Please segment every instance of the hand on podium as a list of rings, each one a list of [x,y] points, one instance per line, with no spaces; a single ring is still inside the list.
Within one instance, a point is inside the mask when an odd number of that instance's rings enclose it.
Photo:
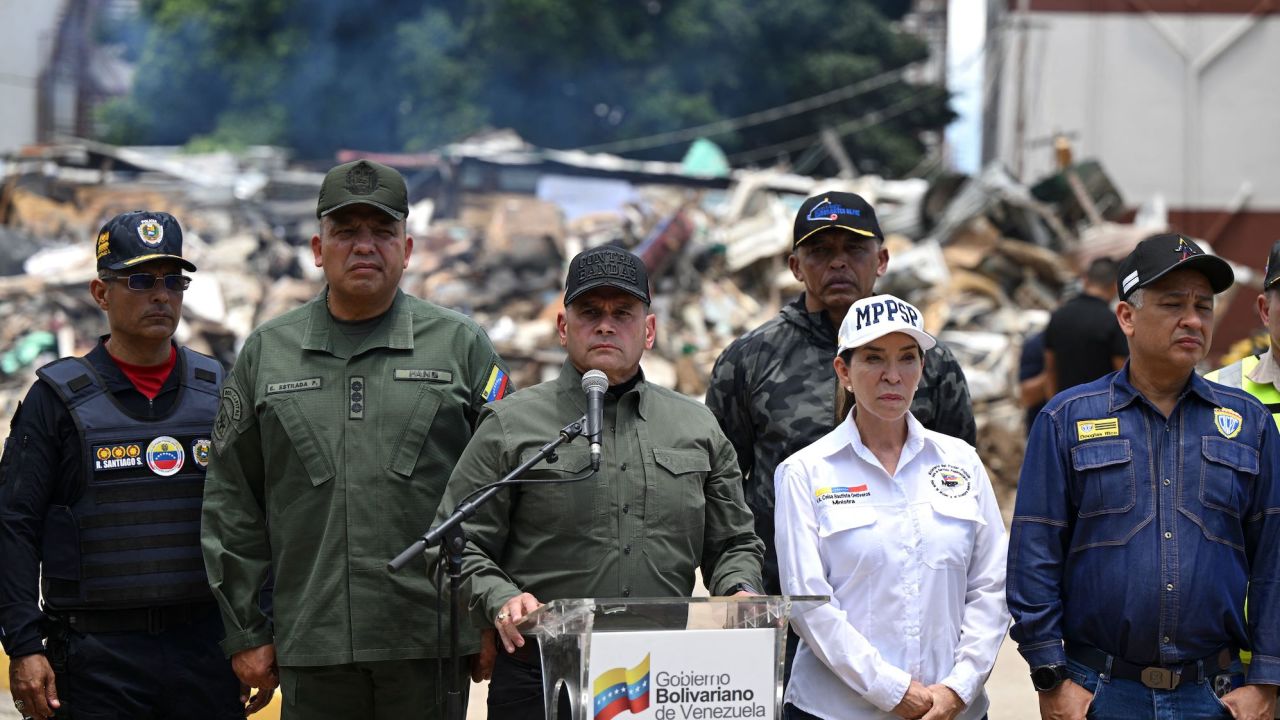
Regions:
[[[523,647],[525,640],[519,632],[516,627],[524,617],[542,605],[540,601],[531,594],[526,592],[512,598],[505,603],[495,618],[494,624],[505,649],[509,654],[519,647]]]

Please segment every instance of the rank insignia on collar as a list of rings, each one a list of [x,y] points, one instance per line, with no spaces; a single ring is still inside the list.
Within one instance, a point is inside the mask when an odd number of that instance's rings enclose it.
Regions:
[[[1229,439],[1236,437],[1242,429],[1243,420],[1241,415],[1237,412],[1228,408],[1215,408],[1214,413],[1214,418],[1215,426],[1222,436]]]

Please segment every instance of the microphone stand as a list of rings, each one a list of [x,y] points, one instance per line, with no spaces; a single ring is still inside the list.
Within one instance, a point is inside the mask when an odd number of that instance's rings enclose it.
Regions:
[[[581,435],[587,419],[585,415],[561,429],[557,437],[541,447],[537,453],[514,469],[497,482],[484,486],[463,500],[448,518],[416,540],[387,565],[388,571],[397,572],[428,547],[440,543],[449,578],[450,652],[452,672],[446,697],[447,719],[452,720],[464,720],[462,713],[462,670],[459,649],[460,624],[459,592],[461,583],[462,556],[466,543],[463,521],[471,517],[479,508],[506,486],[520,483],[520,476],[545,458],[550,464],[557,461],[556,450],[559,446]]]

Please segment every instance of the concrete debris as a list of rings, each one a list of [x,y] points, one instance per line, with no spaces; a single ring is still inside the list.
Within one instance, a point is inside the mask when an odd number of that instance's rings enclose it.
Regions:
[[[994,164],[975,178],[945,177],[938,180],[818,179],[771,171],[733,171],[727,178],[683,177],[678,166],[571,152],[539,151],[500,133],[431,153],[380,158],[404,168],[413,202],[409,221],[415,244],[402,288],[472,316],[486,329],[523,387],[554,376],[564,358],[555,332],[567,259],[584,248],[610,243],[633,250],[645,260],[654,288],[659,338],[645,365],[648,379],[700,398],[705,393],[712,362],[729,342],[775,315],[801,288],[786,266],[794,214],[805,196],[830,189],[857,192],[875,204],[892,260],[877,289],[906,297],[924,310],[928,327],[951,346],[966,369],[979,427],[979,449],[998,484],[1015,484],[1024,431],[1015,398],[1017,357],[1023,338],[1041,327],[1083,264],[1096,255],[1121,255],[1155,227],[1087,222],[1091,215],[1113,218],[1118,197],[1099,164],[1085,165],[1075,186],[1050,182],[1039,194],[1062,202],[1046,203]],[[117,212],[143,207],[169,210],[183,222],[190,256],[201,269],[186,296],[179,339],[230,364],[251,328],[314,297],[324,282],[309,245],[316,228],[314,198],[325,167],[291,165],[280,150],[257,147],[244,154],[192,155],[165,148],[120,148],[80,141],[28,150],[0,164],[0,400],[0,411],[10,415],[40,363],[59,355],[85,352],[105,330],[104,318],[88,294],[94,266],[90,240],[101,224]]]

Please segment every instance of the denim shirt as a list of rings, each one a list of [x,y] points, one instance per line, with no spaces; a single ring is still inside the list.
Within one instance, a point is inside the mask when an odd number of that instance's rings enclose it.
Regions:
[[[1130,384],[1128,363],[1122,370],[1058,394],[1039,414],[1032,429],[1022,470],[1010,540],[1007,597],[1014,623],[1012,635],[1031,667],[1065,663],[1064,642],[1090,645],[1138,665],[1171,664],[1205,657],[1224,647],[1254,651],[1249,683],[1280,684],[1280,488],[1273,475],[1280,467],[1280,439],[1269,413],[1249,394],[1192,375],[1168,419]],[[1247,626],[1243,613],[1247,591],[1250,610]]]

